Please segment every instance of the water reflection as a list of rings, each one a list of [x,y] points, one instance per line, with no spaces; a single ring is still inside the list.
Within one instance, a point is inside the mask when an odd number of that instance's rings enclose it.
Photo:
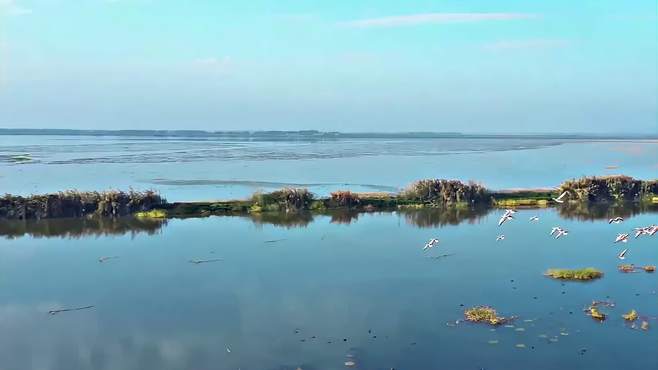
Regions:
[[[343,209],[319,212],[273,213],[257,213],[240,216],[248,219],[258,227],[271,225],[287,229],[305,228],[318,219],[329,218],[330,223],[348,225],[355,223],[364,214],[377,214],[393,212],[404,218],[407,224],[420,228],[433,228],[464,223],[473,224],[491,212],[498,213],[499,209],[484,207],[458,208],[444,208],[398,209],[393,211],[367,212]],[[10,239],[26,236],[38,238],[81,238],[89,236],[105,236],[130,234],[134,236],[142,233],[153,236],[168,224],[166,220],[156,219],[140,219],[132,217],[122,217],[120,218],[75,218],[28,220],[6,220],[0,223],[0,236]],[[637,203],[617,204],[583,204],[579,203],[565,204],[556,209],[560,218],[584,221],[605,220],[618,216],[626,218],[645,213],[658,213],[658,204],[641,204]]]
[[[633,216],[645,213],[653,213],[658,212],[658,204],[644,203],[611,203],[607,204],[569,203],[565,203],[558,208],[559,216],[566,219],[573,219],[583,221],[606,220],[619,216],[625,218],[629,218]]]
[[[105,236],[131,234],[133,236],[142,233],[149,235],[157,234],[168,222],[162,219],[140,219],[132,217],[110,218],[94,218],[72,218],[52,219],[30,220],[5,220],[0,223],[0,235],[10,239],[26,236],[37,238],[50,238],[55,237],[75,239],[91,236]]]

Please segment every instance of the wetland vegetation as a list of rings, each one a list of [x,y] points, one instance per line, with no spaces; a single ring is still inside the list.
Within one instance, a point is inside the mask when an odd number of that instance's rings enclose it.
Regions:
[[[89,192],[67,191],[54,194],[34,195],[26,197],[7,195],[0,199],[0,218],[15,219],[32,219],[93,216],[119,216],[134,214],[141,218],[198,217],[213,215],[234,215],[276,212],[294,213],[305,212],[325,212],[329,210],[347,210],[361,212],[384,211],[411,209],[455,209],[470,210],[497,207],[539,207],[558,206],[560,212],[575,217],[604,217],[612,214],[619,215],[620,210],[631,212],[657,207],[654,201],[658,195],[658,180],[643,181],[624,176],[604,177],[590,177],[567,181],[553,191],[546,189],[502,191],[493,191],[473,182],[465,183],[455,180],[428,179],[414,182],[398,193],[374,192],[357,193],[346,190],[332,192],[329,197],[318,197],[305,188],[285,188],[271,192],[257,192],[247,200],[232,200],[208,202],[183,202],[169,203],[155,191],[131,192],[110,191],[104,192]],[[559,204],[553,199],[564,192],[568,194],[567,201]]]

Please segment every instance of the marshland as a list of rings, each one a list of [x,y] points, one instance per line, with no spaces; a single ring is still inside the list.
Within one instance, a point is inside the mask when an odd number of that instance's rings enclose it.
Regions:
[[[511,144],[483,138],[484,152],[442,152],[443,148],[469,148],[470,142],[428,141],[440,154],[409,155],[400,143],[360,142],[318,142],[313,151],[303,142],[212,142],[167,139],[150,144],[141,138],[46,138],[5,140],[6,153],[30,154],[30,161],[5,161],[0,166],[5,195],[0,202],[0,355],[8,369],[29,369],[46,362],[53,369],[79,370],[113,368],[140,369],[342,369],[349,360],[360,369],[514,369],[595,368],[601,370],[656,368],[654,345],[658,340],[657,273],[647,272],[658,263],[657,236],[644,235],[622,244],[613,243],[617,234],[658,223],[655,181],[655,143],[534,141],[522,138]],[[517,173],[493,171],[487,163],[511,163]],[[498,220],[506,208],[515,208],[514,219],[498,227]],[[641,148],[642,157],[615,150],[621,145]],[[552,172],[537,172],[529,163],[540,158]],[[570,231],[558,240],[548,234],[555,225]],[[423,252],[423,246],[431,238],[439,238],[439,246]],[[566,155],[573,155],[573,169],[560,167]],[[570,194],[563,204],[552,200],[566,190]],[[593,156],[581,147],[607,149]],[[66,155],[52,143],[71,145]],[[633,272],[619,272],[620,265],[633,265]],[[617,225],[607,222],[618,215],[625,219]],[[624,262],[616,258],[622,249],[628,249]],[[299,166],[299,171],[284,171],[292,162]],[[613,171],[604,168],[612,163],[620,167]],[[629,351],[610,352],[615,346]]]

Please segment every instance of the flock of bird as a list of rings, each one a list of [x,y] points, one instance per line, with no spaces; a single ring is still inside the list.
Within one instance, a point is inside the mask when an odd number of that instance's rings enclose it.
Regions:
[[[646,227],[640,227],[634,228],[635,236],[636,239],[643,235],[654,236],[658,231],[658,225],[651,225]],[[513,209],[506,209],[500,218],[498,222],[499,227],[507,222],[515,219],[514,215],[517,211]],[[569,231],[559,226],[556,226],[551,229],[550,235],[557,239],[568,235]],[[629,239],[629,233],[619,233],[613,243],[627,243]],[[426,251],[433,248],[438,245],[439,240],[435,238],[429,240],[422,249]],[[619,224],[625,221],[622,217],[619,216],[609,219],[608,224]],[[551,198],[558,203],[564,203],[565,198],[569,193],[565,191],[556,198]],[[618,256],[619,260],[624,260],[629,249],[624,249]],[[539,222],[539,216],[533,216],[529,218],[529,222]],[[496,242],[505,240],[505,234],[501,234],[496,237]]]

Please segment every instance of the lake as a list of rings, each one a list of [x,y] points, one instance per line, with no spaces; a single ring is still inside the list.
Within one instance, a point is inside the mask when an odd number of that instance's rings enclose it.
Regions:
[[[427,210],[356,214],[347,212],[319,215],[301,214],[161,220],[115,219],[97,220],[3,221],[0,225],[0,360],[2,369],[88,370],[93,369],[163,369],[322,370],[345,369],[346,360],[355,362],[355,368],[372,370],[483,369],[491,370],[560,369],[657,369],[658,332],[658,274],[617,272],[619,250],[629,248],[625,263],[654,266],[658,259],[658,237],[643,236],[624,245],[613,244],[616,234],[658,222],[656,207],[564,209],[520,210],[515,220],[498,227],[499,210]],[[516,316],[510,327],[462,323],[464,308],[490,304],[503,316]],[[604,271],[603,279],[586,283],[553,281],[542,274],[549,268],[575,268],[592,266]],[[601,324],[582,312],[594,299],[614,302],[616,307],[602,308],[609,318]],[[624,322],[621,315],[634,308],[651,327],[645,331]],[[556,240],[548,234],[556,224],[569,230],[569,235]],[[440,239],[439,247],[423,252],[423,244],[432,237]],[[627,217],[624,223],[608,225],[607,218],[612,214]],[[88,306],[93,308],[49,314],[53,310]],[[541,219],[535,224],[527,220],[536,214]],[[505,241],[495,241],[498,234],[505,234]]]
[[[492,189],[553,187],[567,179],[589,175],[623,174],[644,179],[658,178],[658,140],[583,140],[552,138],[435,138],[431,139],[389,138],[356,138],[329,140],[259,140],[186,137],[69,136],[0,135],[0,183],[4,192],[23,195],[74,189],[91,191],[113,189],[156,189],[170,201],[185,201],[236,198],[244,198],[256,191],[269,191],[286,186],[305,187],[321,196],[342,188],[357,191],[395,191],[416,180],[427,178],[440,178],[478,181]],[[30,161],[15,161],[13,157],[29,154]]]

